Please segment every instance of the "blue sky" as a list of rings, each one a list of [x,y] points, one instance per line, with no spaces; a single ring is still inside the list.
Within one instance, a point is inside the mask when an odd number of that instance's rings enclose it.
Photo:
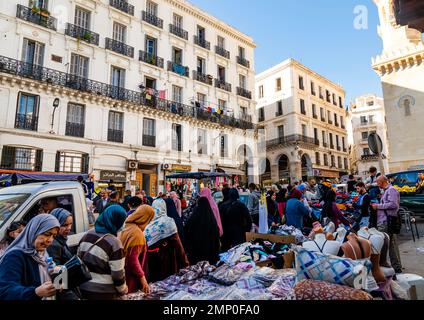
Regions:
[[[313,70],[335,82],[340,84],[346,89],[346,104],[353,98],[366,93],[374,93],[381,95],[381,86],[379,76],[371,69],[371,58],[381,53],[382,49],[382,43],[377,33],[378,17],[377,8],[372,0],[298,0],[294,1],[286,0],[188,0],[193,4],[252,37],[258,46],[255,52],[255,66],[257,74],[273,66],[290,57],[294,58]],[[354,20],[357,16],[353,11],[358,4],[368,8],[368,30],[358,30],[354,28]]]

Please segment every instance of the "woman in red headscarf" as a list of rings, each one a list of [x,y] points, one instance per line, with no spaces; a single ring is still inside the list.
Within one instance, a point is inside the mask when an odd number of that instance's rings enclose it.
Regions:
[[[303,217],[309,214],[309,210],[305,206],[300,200],[302,197],[302,192],[296,188],[294,188],[291,193],[290,198],[287,203],[286,208],[286,224],[289,226],[293,226],[299,229],[303,228]]]

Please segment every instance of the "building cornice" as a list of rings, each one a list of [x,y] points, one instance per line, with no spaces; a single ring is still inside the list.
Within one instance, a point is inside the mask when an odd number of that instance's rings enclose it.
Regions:
[[[213,26],[213,27],[247,45],[252,48],[256,48],[256,44],[254,42],[252,38],[241,32],[235,28],[227,24],[208,14],[202,10],[187,1],[183,0],[164,0],[167,2],[176,8],[177,8]]]

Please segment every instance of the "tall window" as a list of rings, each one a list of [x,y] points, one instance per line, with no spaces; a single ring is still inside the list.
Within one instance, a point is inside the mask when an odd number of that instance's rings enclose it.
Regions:
[[[363,132],[361,133],[362,137],[362,140],[364,140],[368,139],[368,132]]]
[[[172,88],[172,93],[173,101],[180,103],[182,103],[183,99],[182,87],[177,86],[173,85]]]
[[[315,156],[316,162],[314,162],[318,165],[322,164],[321,163],[320,154],[319,152],[315,152]]]
[[[90,21],[91,15],[90,11],[88,11],[79,7],[76,7],[75,12],[75,16],[74,23],[75,25],[88,30],[90,29]]]
[[[172,150],[177,151],[182,151],[182,126],[178,124],[172,124]]]
[[[336,145],[338,149],[340,146],[339,141],[339,137],[340,136],[336,135]]]
[[[238,49],[239,53],[239,57],[243,59],[245,59],[245,48],[239,46]]]
[[[217,39],[217,44],[219,48],[225,49],[225,38],[224,38],[220,36],[218,36]]]
[[[143,121],[143,146],[155,147],[155,138],[156,140],[155,133],[155,121],[154,119],[144,118]]]
[[[198,150],[198,154],[204,155],[207,154],[207,149],[206,134],[206,130],[202,129],[198,129],[198,137],[197,142]]]
[[[114,22],[113,25],[113,39],[119,42],[125,43],[126,41],[126,26],[116,22]]]
[[[338,118],[336,113],[334,113],[334,122],[337,127],[338,125]]]
[[[321,86],[319,86],[319,95],[320,99],[321,99],[325,98],[323,96],[323,90]]]
[[[145,84],[146,88],[156,89],[156,83],[157,83],[156,79],[147,77],[145,77]]]
[[[15,128],[36,131],[38,126],[39,97],[39,96],[29,94],[25,93],[19,93],[18,99],[18,103],[15,122]]]
[[[315,96],[316,94],[315,90],[315,86],[314,82],[311,81],[311,94]]]
[[[302,76],[299,76],[299,89],[304,90],[304,80]]]
[[[374,115],[369,115],[369,123],[372,124],[374,123]]]
[[[314,139],[317,140],[318,140],[318,129],[316,128],[314,128]]]
[[[224,82],[226,81],[226,71],[225,67],[219,66],[218,67],[218,80]]]
[[[48,9],[48,0],[34,0],[29,2],[31,3],[29,4],[32,4],[32,6],[35,6],[39,8]]]
[[[202,26],[197,26],[197,35],[200,42],[201,42],[205,41],[206,37],[206,32],[205,28],[201,27]]]
[[[326,154],[324,154],[324,165],[327,166],[328,166],[328,155]]]
[[[343,150],[347,149],[344,147],[346,146],[345,143],[345,137],[342,137],[342,144]]]
[[[200,57],[197,57],[197,72],[200,74],[206,74],[206,70],[205,65],[206,65],[205,61],[206,60]]]
[[[302,114],[306,115],[305,101],[302,99],[300,99],[300,110]]]
[[[331,123],[332,122],[331,117],[331,112],[330,111],[326,112],[328,113],[327,116],[328,122]]]
[[[334,149],[333,136],[333,134],[331,133],[329,133],[330,146],[333,150]]]
[[[340,123],[343,128],[344,126],[344,120],[343,116],[340,116]]]
[[[44,44],[27,39],[24,39],[23,43],[22,60],[26,63],[41,66],[43,65],[44,55]]]
[[[307,136],[307,126],[304,124],[302,124],[302,134],[303,136]]]
[[[207,105],[207,99],[206,95],[201,93],[197,93],[197,100],[203,108],[204,107]]]
[[[329,91],[330,90],[326,90],[326,100],[327,102],[331,102],[331,95]]]
[[[279,115],[283,115],[283,105],[281,100],[277,102],[277,114]]]
[[[325,131],[322,131],[322,140],[323,144],[326,143],[327,139],[326,140],[326,135]]]
[[[282,85],[281,78],[277,78],[276,81],[276,90],[277,92],[282,90]]]
[[[11,169],[19,170],[42,171],[42,164],[43,152],[41,149],[37,149],[25,148],[8,146],[4,145],[2,151],[1,168],[6,169],[13,170]]]
[[[341,168],[342,168],[342,159],[339,155],[337,159],[338,159],[338,167]]]
[[[317,117],[316,109],[316,105],[314,104],[312,104],[312,111],[314,119],[316,117]]]
[[[339,96],[339,107],[342,108],[343,106],[342,97]]]
[[[335,105],[337,105],[336,96],[333,92],[332,97],[334,106]]]
[[[125,88],[125,69],[123,69],[116,67],[112,66],[111,69],[111,85],[116,87]]]
[[[263,107],[259,109],[259,122],[261,122],[265,120],[265,116],[264,107]]]
[[[222,109],[222,111],[227,109],[227,101],[219,99],[218,100],[218,105],[220,109],[221,111]]]
[[[332,167],[336,167],[335,158],[335,156],[333,155],[331,155],[331,165]]]
[[[151,15],[156,16],[157,16],[158,12],[158,5],[155,3],[151,1],[147,1],[146,4],[146,12]]]
[[[89,58],[77,54],[71,53],[70,73],[73,75],[83,78],[88,78],[88,76]]]
[[[112,111],[109,112],[109,117],[108,128],[111,130],[122,131],[123,129],[123,113]]]
[[[259,85],[259,98],[263,98],[264,96],[264,88],[262,84],[260,87]]]
[[[344,169],[347,170],[348,170],[348,159],[346,158],[344,158]]]
[[[72,103],[68,103],[67,111],[66,128],[65,135],[72,136],[80,137],[84,137],[85,121],[85,106],[80,104]]]
[[[68,151],[58,151],[56,157],[56,172],[71,173],[88,173],[88,165],[89,159],[88,154]]]
[[[183,17],[179,15],[175,14],[173,14],[173,25],[177,27],[178,28],[183,29]]]
[[[371,155],[370,149],[368,148],[363,148],[363,155]]]
[[[320,108],[320,116],[322,121],[325,121],[325,113],[323,108]]]
[[[181,65],[183,64],[182,59],[182,50],[178,48],[173,47],[172,50],[172,62],[176,64]]]
[[[222,134],[220,140],[220,153],[222,158],[227,157],[228,157],[228,146],[227,148],[228,140],[228,136],[224,134]]]
[[[284,138],[285,134],[284,133],[284,125],[281,125],[277,127],[278,133],[278,138]]]
[[[145,45],[146,51],[147,53],[152,56],[156,56],[157,54],[157,39],[147,36],[146,37]]]
[[[239,74],[239,84],[240,88],[245,89],[246,89],[247,85],[246,81],[246,77],[243,75]]]
[[[367,117],[365,116],[361,116],[360,118],[361,124],[365,124],[369,121],[367,121]]]

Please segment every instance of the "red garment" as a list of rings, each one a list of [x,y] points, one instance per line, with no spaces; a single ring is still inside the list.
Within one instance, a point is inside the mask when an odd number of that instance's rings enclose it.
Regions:
[[[281,219],[283,218],[285,211],[286,202],[279,202],[281,203],[277,203],[278,207],[278,211]]]
[[[137,246],[130,248],[130,251],[126,258],[125,263],[125,273],[126,281],[128,288],[128,293],[133,293],[139,291],[141,288],[141,284],[140,279],[147,274],[147,265],[146,260],[147,246]]]
[[[185,198],[183,198],[179,201],[181,201],[181,209],[183,210],[187,208],[187,200],[186,202]]]

